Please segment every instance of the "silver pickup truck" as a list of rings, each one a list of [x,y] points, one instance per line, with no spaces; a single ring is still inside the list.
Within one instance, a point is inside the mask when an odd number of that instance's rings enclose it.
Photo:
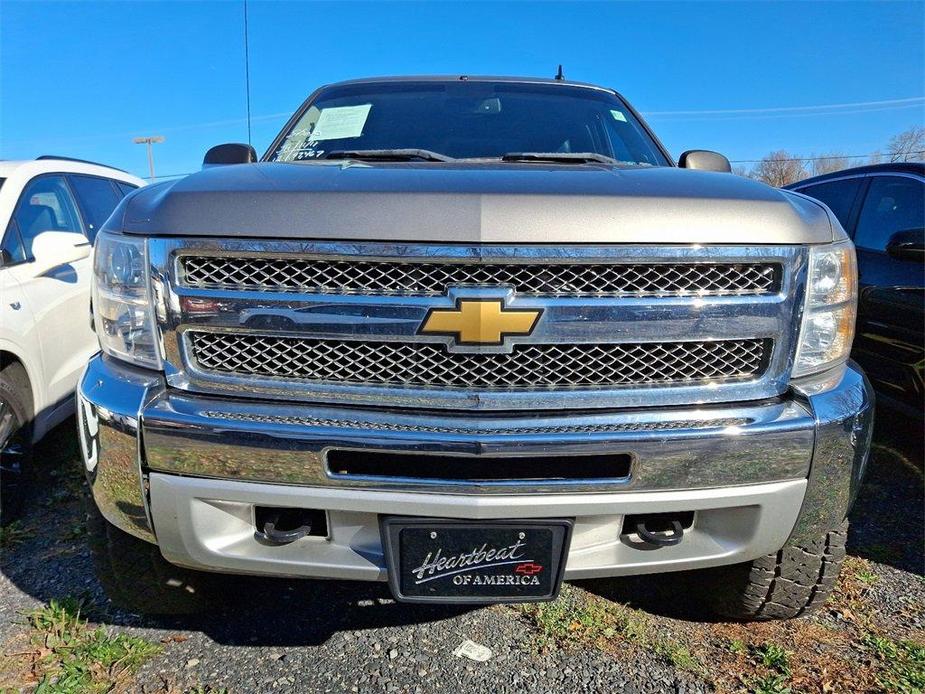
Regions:
[[[872,394],[864,375],[849,359],[856,305],[855,250],[831,211],[815,200],[732,175],[725,157],[698,149],[684,153],[677,165],[631,106],[613,90],[563,80],[456,77],[363,79],[320,88],[296,112],[260,161],[249,145],[223,145],[209,150],[202,173],[134,191],[116,210],[95,243],[94,323],[103,351],[88,364],[78,392],[81,448],[92,495],[97,569],[114,603],[143,612],[183,611],[208,604],[210,572],[387,582],[398,601],[479,602],[554,600],[562,580],[699,569],[703,599],[729,618],[762,619],[795,617],[824,603],[843,560],[847,517],[865,469],[872,427]]]

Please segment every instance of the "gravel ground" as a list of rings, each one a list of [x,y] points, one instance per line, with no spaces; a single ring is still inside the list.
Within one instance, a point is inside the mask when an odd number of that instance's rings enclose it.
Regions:
[[[784,624],[740,625],[710,621],[684,589],[684,577],[655,577],[577,583],[564,588],[564,605],[522,609],[504,606],[470,609],[395,604],[384,585],[235,578],[223,579],[225,607],[206,618],[153,620],[113,610],[95,579],[86,542],[77,454],[70,421],[54,432],[39,448],[40,480],[17,537],[7,536],[0,550],[0,689],[34,689],[42,672],[35,663],[46,655],[32,653],[26,613],[68,595],[84,601],[84,615],[110,632],[135,636],[156,643],[162,649],[137,670],[114,679],[114,690],[155,692],[360,691],[593,691],[642,692],[733,690],[783,691],[784,683],[797,691],[875,691],[883,685],[880,661],[866,645],[872,636],[921,644],[924,631],[922,443],[880,434],[868,477],[855,511],[849,542],[850,557],[836,602],[817,616]],[[788,665],[775,671],[761,663],[760,649],[773,642],[790,649]],[[488,662],[477,662],[452,654],[466,638],[491,649]],[[779,689],[761,688],[786,675]]]

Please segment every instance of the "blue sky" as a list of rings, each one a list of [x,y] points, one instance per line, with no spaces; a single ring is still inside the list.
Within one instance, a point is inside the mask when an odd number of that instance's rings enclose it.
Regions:
[[[567,78],[612,86],[622,92],[646,117],[674,156],[689,148],[717,149],[734,160],[756,159],[777,148],[803,155],[833,151],[860,155],[883,148],[891,135],[925,121],[925,2],[652,3],[363,3],[249,2],[253,142],[261,154],[289,114],[319,84],[361,76],[410,73],[552,75],[561,61]],[[145,148],[131,143],[135,135],[163,134],[168,140],[154,148],[158,175],[196,171],[208,146],[227,141],[246,141],[242,2],[57,2],[0,0],[0,158],[27,158],[49,153],[99,160],[146,176]],[[821,109],[803,107],[862,104]]]

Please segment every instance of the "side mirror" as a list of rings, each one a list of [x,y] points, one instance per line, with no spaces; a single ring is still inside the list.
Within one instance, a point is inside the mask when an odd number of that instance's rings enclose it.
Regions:
[[[726,157],[716,152],[705,150],[690,150],[685,152],[680,156],[678,164],[681,168],[730,173],[732,169],[730,162]]]
[[[88,257],[93,249],[90,243],[82,233],[57,231],[47,231],[39,234],[33,239],[32,248],[32,254],[34,258],[36,275],[40,275],[59,266],[75,262]]]
[[[257,156],[256,151],[253,146],[239,143],[228,143],[215,146],[209,149],[206,154],[203,161],[203,168],[222,165],[253,163],[257,161]]]
[[[889,256],[896,259],[916,261],[921,262],[925,261],[925,228],[919,229],[912,229],[895,232],[890,238],[886,247],[886,251]]]

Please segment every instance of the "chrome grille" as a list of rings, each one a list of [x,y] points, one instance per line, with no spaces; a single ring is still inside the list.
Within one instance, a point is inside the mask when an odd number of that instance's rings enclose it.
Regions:
[[[492,389],[643,385],[754,378],[764,371],[771,340],[753,339],[686,342],[604,344],[516,344],[511,353],[450,353],[443,344],[325,340],[240,333],[190,331],[189,336],[193,360],[200,369],[233,374],[254,375],[335,383]]]
[[[180,257],[181,281],[190,287],[328,293],[443,295],[451,285],[512,285],[519,294],[541,296],[617,296],[756,295],[776,293],[780,287],[781,265],[774,263],[564,263],[554,264],[516,263],[420,262],[257,257],[188,255]]]

